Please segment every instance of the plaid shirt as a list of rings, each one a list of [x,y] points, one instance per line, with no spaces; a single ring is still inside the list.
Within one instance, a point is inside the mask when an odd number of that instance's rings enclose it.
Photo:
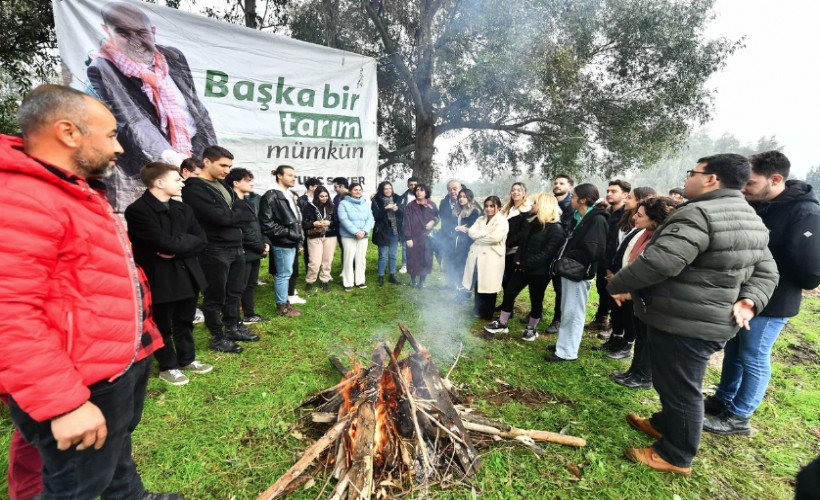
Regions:
[[[152,310],[152,302],[150,288],[146,275],[141,268],[137,267],[139,280],[140,292],[142,299],[143,323],[143,331],[140,348],[135,361],[143,360],[152,354],[157,350],[164,346],[164,342],[156,324],[153,319]]]

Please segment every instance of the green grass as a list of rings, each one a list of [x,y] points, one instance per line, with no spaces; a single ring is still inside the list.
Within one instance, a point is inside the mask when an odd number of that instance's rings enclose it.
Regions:
[[[196,330],[199,358],[217,367],[210,375],[192,375],[192,383],[178,389],[151,378],[143,419],[134,436],[134,454],[146,485],[152,490],[181,491],[190,499],[253,499],[294,463],[311,441],[302,436],[309,433],[294,409],[313,392],[335,384],[340,379],[326,359],[330,354],[368,359],[377,340],[396,341],[398,321],[405,323],[430,350],[445,373],[462,347],[462,355],[451,377],[470,399],[473,407],[516,426],[565,432],[588,439],[583,450],[548,444],[542,457],[506,441],[482,450],[483,466],[472,480],[476,493],[487,498],[682,498],[792,498],[793,479],[799,467],[820,454],[820,440],[808,431],[820,428],[820,365],[795,356],[794,343],[820,354],[820,297],[806,298],[801,315],[792,320],[775,346],[773,379],[766,399],[752,420],[757,431],[753,436],[728,438],[705,434],[690,479],[656,473],[632,464],[622,457],[623,448],[647,446],[652,441],[628,426],[623,419],[627,411],[647,415],[660,407],[655,391],[632,391],[613,384],[606,375],[624,367],[625,362],[612,360],[591,349],[598,341],[588,334],[581,347],[579,363],[547,364],[541,359],[552,336],[528,344],[514,339],[520,332],[504,340],[486,341],[477,335],[483,325],[469,317],[469,305],[452,306],[450,293],[441,290],[442,275],[436,270],[424,292],[387,284],[382,289],[376,286],[374,246],[368,257],[368,289],[344,293],[337,277],[330,292],[300,292],[309,299],[299,319],[278,319],[256,327],[263,334],[260,342],[246,345],[241,356],[217,354],[207,350],[207,333],[201,325]],[[262,273],[269,285],[259,288],[257,303],[260,314],[274,316],[272,278]],[[470,498],[470,487],[457,486],[435,491],[436,498]],[[11,429],[6,408],[0,421],[0,449],[7,447]],[[296,491],[295,498],[316,498],[325,478],[319,476],[313,488]],[[526,292],[518,298],[516,316],[528,310]],[[719,372],[710,368],[705,385],[717,384]],[[576,464],[582,472],[578,481],[566,464]],[[544,314],[551,315],[553,297],[550,289]],[[588,310],[592,313],[597,298],[593,292]],[[6,468],[6,453],[1,453],[0,470]],[[542,332],[550,318],[546,317],[539,328]],[[303,270],[298,289],[303,289]],[[0,488],[5,493],[5,474]]]

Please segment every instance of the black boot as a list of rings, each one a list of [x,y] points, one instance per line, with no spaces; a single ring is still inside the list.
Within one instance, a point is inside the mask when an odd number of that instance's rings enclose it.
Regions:
[[[417,287],[416,286],[416,279],[415,277],[411,275],[410,282],[410,286],[413,288]]]
[[[378,276],[378,286],[381,287],[384,285],[384,276],[382,275],[383,276]]]
[[[241,341],[254,342],[259,340],[259,336],[254,333],[246,326],[240,323],[239,324],[227,325],[225,331],[225,337],[231,341]]]
[[[210,348],[215,351],[227,353],[233,353],[237,354],[242,352],[243,348],[231,340],[230,340],[221,332],[211,332],[211,339]]]
[[[399,280],[395,277],[395,274],[390,274],[388,280],[391,284],[396,284],[396,285],[400,284]]]

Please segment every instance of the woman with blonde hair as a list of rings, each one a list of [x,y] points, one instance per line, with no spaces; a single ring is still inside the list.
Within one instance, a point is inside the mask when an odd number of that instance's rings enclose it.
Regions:
[[[509,278],[504,286],[504,295],[499,319],[492,322],[484,328],[489,334],[508,333],[507,325],[512,313],[515,300],[524,287],[529,287],[530,305],[530,314],[526,328],[523,333],[522,340],[533,341],[538,337],[537,326],[542,316],[545,291],[550,279],[550,265],[557,255],[565,239],[563,228],[560,222],[561,212],[554,194],[540,193],[534,196],[526,226],[523,229],[524,235],[512,260],[512,267],[507,270]]]

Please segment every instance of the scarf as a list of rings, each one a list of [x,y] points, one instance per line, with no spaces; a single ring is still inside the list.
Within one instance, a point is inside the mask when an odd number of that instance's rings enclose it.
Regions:
[[[642,254],[646,247],[649,241],[654,233],[654,230],[649,230],[647,229],[639,236],[628,258],[628,261],[630,264],[635,260]]]
[[[385,208],[388,204],[394,203],[393,197],[382,197],[382,208],[386,215],[387,219],[392,235],[397,235],[397,225],[396,212],[393,210],[389,210]]]
[[[192,146],[187,121],[176,101],[174,92],[166,83],[169,71],[167,62],[164,55],[157,50],[154,54],[154,70],[148,65],[136,62],[114,46],[110,39],[100,51],[100,56],[113,64],[127,77],[137,77],[143,82],[142,90],[154,106],[160,121],[160,127],[163,132],[167,131],[172,148],[179,153],[191,156]]]

